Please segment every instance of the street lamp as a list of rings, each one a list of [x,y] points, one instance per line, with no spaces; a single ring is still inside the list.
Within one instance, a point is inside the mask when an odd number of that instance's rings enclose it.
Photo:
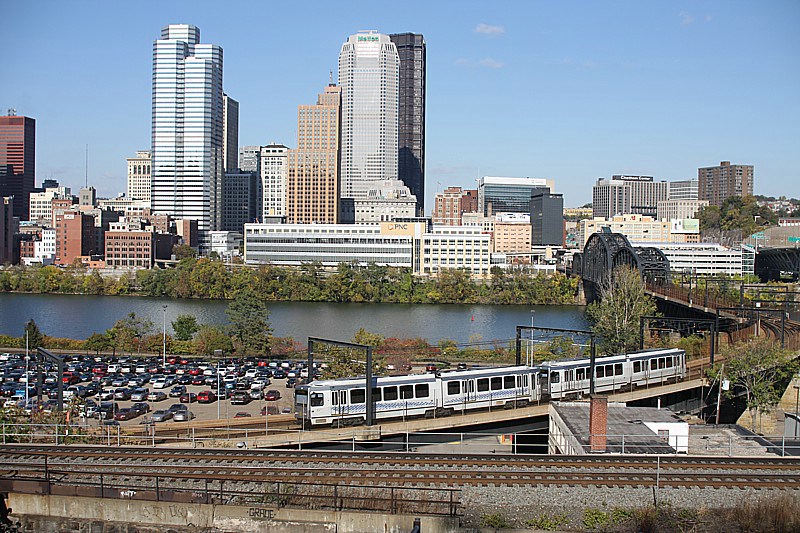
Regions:
[[[162,305],[163,314],[163,318],[162,341],[162,368],[165,369],[166,367],[166,315],[167,305]]]

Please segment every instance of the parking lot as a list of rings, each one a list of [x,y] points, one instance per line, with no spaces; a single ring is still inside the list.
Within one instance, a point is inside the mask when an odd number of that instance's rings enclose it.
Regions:
[[[262,417],[268,407],[270,415],[292,413],[295,383],[301,383],[306,375],[304,362],[288,361],[271,361],[265,358],[230,359],[215,362],[184,357],[168,357],[165,366],[162,358],[65,356],[63,375],[58,376],[55,365],[47,364],[42,368],[44,381],[43,398],[49,398],[39,405],[36,399],[37,369],[35,360],[25,361],[24,354],[0,354],[1,404],[6,409],[19,409],[29,414],[38,410],[50,411],[56,405],[56,381],[61,378],[65,393],[65,404],[71,402],[78,406],[79,420],[72,420],[88,427],[105,425],[136,426],[147,423],[175,425],[173,415],[153,415],[160,410],[176,411],[181,407],[191,412],[189,418],[206,426],[219,419],[222,427],[228,419]],[[130,398],[137,392],[151,399]],[[167,397],[155,398],[149,394],[161,392]],[[185,394],[182,402],[176,386]],[[27,393],[27,405],[25,399],[26,382],[30,383]],[[136,403],[141,407],[135,411],[129,412]],[[206,403],[197,402],[197,396]]]

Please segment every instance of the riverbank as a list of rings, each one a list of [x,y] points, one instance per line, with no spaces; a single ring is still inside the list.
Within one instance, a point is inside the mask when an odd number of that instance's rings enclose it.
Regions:
[[[384,267],[375,265],[361,266],[342,264],[333,272],[323,270],[319,265],[309,264],[294,269],[266,265],[252,268],[236,267],[208,258],[185,258],[175,268],[143,270],[121,273],[115,271],[102,276],[98,271],[79,267],[31,266],[13,266],[0,269],[0,293],[108,295],[116,296],[129,295],[190,299],[231,300],[244,286],[254,287],[266,300],[296,302],[369,303],[444,304],[527,305],[575,305],[578,292],[578,280],[558,273],[548,275],[532,274],[520,269],[493,269],[491,280],[473,281],[466,271],[443,271],[437,278],[415,277],[409,268]]]

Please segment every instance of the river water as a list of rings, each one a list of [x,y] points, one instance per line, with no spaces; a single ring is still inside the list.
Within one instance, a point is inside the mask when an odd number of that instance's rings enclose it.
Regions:
[[[522,306],[325,303],[273,302],[269,305],[271,312],[269,319],[276,337],[292,337],[303,344],[309,336],[349,341],[360,328],[389,337],[408,338],[423,338],[435,343],[442,339],[451,339],[459,343],[500,339],[507,341],[515,337],[515,325],[531,325],[532,311],[537,326],[571,329],[586,329],[588,325],[584,317],[584,308],[575,306]],[[195,315],[199,323],[223,325],[228,322],[225,313],[227,301],[189,300],[139,297],[0,293],[0,334],[22,336],[25,322],[32,318],[44,334],[59,337],[83,339],[95,332],[103,332],[131,312],[150,319],[156,331],[161,331],[165,304],[167,333],[171,331],[170,322],[182,313]]]

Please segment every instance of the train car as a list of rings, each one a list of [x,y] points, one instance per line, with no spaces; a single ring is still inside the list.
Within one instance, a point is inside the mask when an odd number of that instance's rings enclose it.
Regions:
[[[596,358],[595,367],[595,392],[609,392],[643,386],[654,385],[683,379],[686,372],[685,350],[676,349],[641,350],[633,353]],[[580,358],[561,361],[552,361],[539,364],[539,387],[543,399],[557,399],[581,397],[589,394],[591,385],[590,358]]]
[[[295,387],[295,417],[298,422],[313,425],[331,425],[336,426],[359,425],[366,421],[366,396],[365,377],[315,381]],[[376,420],[392,418],[435,416],[441,404],[438,394],[437,378],[435,374],[377,377],[372,391]]]
[[[510,408],[523,407],[539,400],[535,369],[525,366],[513,366],[511,367],[494,367],[446,372],[440,373],[438,379],[440,390],[438,396],[442,399],[441,406],[443,416],[456,412],[463,412],[474,409],[482,409],[496,407]]]

